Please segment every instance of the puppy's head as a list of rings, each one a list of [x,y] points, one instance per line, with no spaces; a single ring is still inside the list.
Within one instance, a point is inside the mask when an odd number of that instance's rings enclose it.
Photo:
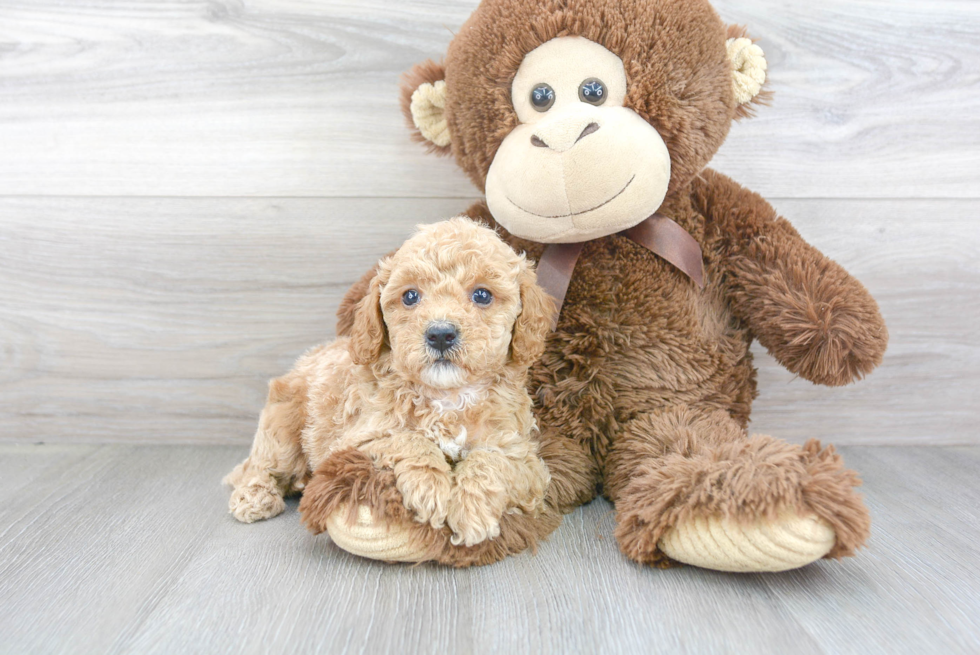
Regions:
[[[522,255],[518,255],[491,230],[462,217],[424,226],[393,255],[382,262],[368,292],[357,310],[349,349],[354,363],[369,364],[384,360],[390,369],[406,379],[440,389],[451,389],[491,380],[509,366],[526,368],[541,356],[555,309],[554,303],[535,282],[535,273]]]

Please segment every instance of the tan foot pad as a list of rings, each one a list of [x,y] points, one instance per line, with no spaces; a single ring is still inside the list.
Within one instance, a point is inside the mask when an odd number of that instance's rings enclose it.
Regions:
[[[774,572],[799,568],[822,558],[834,546],[836,537],[833,528],[824,520],[812,515],[801,516],[791,512],[781,514],[776,520],[743,524],[719,517],[696,517],[681,523],[667,531],[659,542],[660,549],[671,558],[686,564],[714,570],[734,572]]]
[[[369,508],[363,505],[358,507],[358,516],[355,524],[351,526],[345,521],[346,507],[334,513],[327,520],[327,531],[333,542],[342,549],[356,555],[375,560],[406,562],[419,562],[425,560],[423,552],[409,543],[409,531],[374,519]]]

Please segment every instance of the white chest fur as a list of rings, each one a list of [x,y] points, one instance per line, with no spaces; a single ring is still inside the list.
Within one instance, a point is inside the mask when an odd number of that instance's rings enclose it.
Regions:
[[[431,398],[432,405],[438,414],[446,415],[451,413],[458,415],[486,400],[487,396],[487,387],[472,385],[449,391],[440,397]],[[457,462],[465,458],[471,448],[466,444],[469,434],[466,426],[456,424],[456,417],[446,416],[445,433],[438,435],[438,445],[448,459]]]
[[[439,437],[439,447],[452,462],[458,462],[464,458],[469,451],[466,447],[467,429],[461,426],[459,434],[453,438],[443,437]]]

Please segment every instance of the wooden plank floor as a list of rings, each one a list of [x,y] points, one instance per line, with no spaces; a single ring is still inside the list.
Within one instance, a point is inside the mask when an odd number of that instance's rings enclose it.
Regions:
[[[4,653],[436,653],[915,653],[980,653],[980,493],[975,482],[980,448],[852,447],[841,449],[849,463],[862,473],[875,527],[869,548],[845,562],[823,562],[786,574],[732,575],[687,568],[662,571],[637,566],[620,555],[612,535],[611,505],[601,500],[574,512],[534,556],[525,554],[488,567],[459,571],[431,566],[386,565],[357,558],[336,549],[327,538],[310,536],[299,525],[294,500],[281,517],[249,526],[238,524],[226,513],[226,492],[217,481],[246,451],[240,446],[2,445],[0,451],[0,651]]]

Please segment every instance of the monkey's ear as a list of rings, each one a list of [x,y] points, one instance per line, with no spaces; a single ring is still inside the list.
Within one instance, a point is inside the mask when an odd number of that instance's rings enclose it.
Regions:
[[[743,27],[734,25],[729,27],[726,46],[728,58],[732,65],[734,94],[737,103],[736,118],[743,118],[752,115],[751,104],[768,104],[772,94],[763,88],[766,81],[767,64],[763,50],[748,36]]]
[[[412,133],[413,140],[427,144],[430,151],[445,155],[450,154],[451,137],[445,115],[446,86],[444,66],[428,60],[415,66],[403,75],[401,87],[401,106]]]

